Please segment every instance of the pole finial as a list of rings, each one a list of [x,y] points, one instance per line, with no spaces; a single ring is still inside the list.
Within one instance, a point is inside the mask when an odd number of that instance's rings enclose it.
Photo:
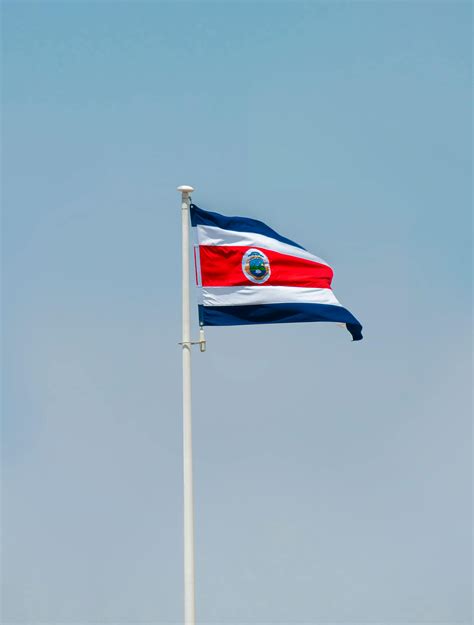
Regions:
[[[181,192],[182,193],[192,193],[194,190],[194,188],[190,186],[186,185],[182,185],[178,187],[177,186],[177,191]]]

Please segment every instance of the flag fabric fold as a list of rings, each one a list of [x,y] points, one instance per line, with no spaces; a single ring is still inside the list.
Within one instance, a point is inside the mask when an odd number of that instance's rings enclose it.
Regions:
[[[331,288],[333,269],[323,260],[315,256],[293,241],[279,234],[261,221],[243,217],[229,217],[204,210],[191,203],[191,220],[196,242],[194,253],[196,281],[200,291],[199,312],[200,323],[207,326],[325,321],[345,324],[354,341],[362,340],[362,327],[359,321],[339,303]]]

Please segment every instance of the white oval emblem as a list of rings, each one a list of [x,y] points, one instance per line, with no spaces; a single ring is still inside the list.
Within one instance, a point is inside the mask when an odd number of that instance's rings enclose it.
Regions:
[[[257,249],[250,249],[243,255],[242,262],[242,270],[245,276],[253,283],[261,284],[267,281],[270,277],[271,273],[269,260],[264,253]]]

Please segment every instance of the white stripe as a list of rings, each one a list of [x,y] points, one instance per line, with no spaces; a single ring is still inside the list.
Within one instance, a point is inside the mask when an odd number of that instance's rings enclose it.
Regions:
[[[193,228],[193,229],[200,245],[213,245],[246,246],[266,249],[320,263],[329,266],[327,262],[305,250],[270,237],[256,233],[251,233],[227,230],[212,226],[199,225]]]
[[[206,306],[256,305],[278,303],[313,303],[337,305],[341,305],[334,295],[331,289],[276,286],[246,286],[244,287],[206,287],[202,288],[202,303]]]

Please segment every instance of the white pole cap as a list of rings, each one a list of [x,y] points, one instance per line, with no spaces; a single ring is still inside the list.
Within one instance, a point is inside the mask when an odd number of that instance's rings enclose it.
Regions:
[[[194,188],[190,186],[186,185],[182,185],[178,187],[177,186],[177,190],[182,193],[192,193],[194,190]]]

